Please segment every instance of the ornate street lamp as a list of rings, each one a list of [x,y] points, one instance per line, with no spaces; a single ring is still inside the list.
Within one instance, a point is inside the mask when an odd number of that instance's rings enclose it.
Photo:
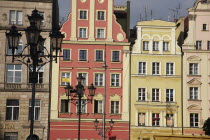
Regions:
[[[103,128],[99,128],[99,122],[96,118],[94,122],[94,127],[95,127],[98,134],[99,135],[103,138],[106,138],[105,134],[104,136],[103,133]],[[110,127],[106,129],[105,128],[105,132],[108,132],[108,137],[112,137],[111,136],[112,129],[114,125],[114,121],[111,119],[109,122]]]
[[[81,112],[81,106],[82,98],[84,94],[84,89],[85,91],[83,84],[85,79],[84,77],[80,75],[77,79],[78,80],[78,84],[74,87],[76,88],[74,90],[73,88],[68,82],[68,84],[65,88],[66,96],[67,96],[69,101],[71,101],[71,103],[76,104],[78,104],[78,113],[77,111],[78,115],[78,140],[80,140],[80,128]],[[93,96],[95,95],[95,91],[96,89],[92,83],[91,86],[88,87],[89,90],[89,94],[88,99],[83,99],[87,101],[83,104],[88,104],[86,103],[91,102],[92,104]],[[76,103],[75,102],[76,100]]]
[[[39,10],[34,9],[31,16],[28,16],[28,20],[30,21],[30,26],[25,29],[26,38],[27,40],[27,44],[20,54],[15,55],[15,50],[18,49],[18,45],[20,40],[21,34],[20,32],[19,34],[15,26],[12,26],[10,31],[5,33],[8,41],[9,50],[10,48],[12,51],[12,62],[17,61],[21,62],[27,66],[33,73],[32,74],[32,102],[31,104],[32,108],[30,114],[31,112],[31,119],[30,117],[31,122],[30,127],[30,134],[27,138],[27,140],[33,140],[37,139],[37,135],[33,134],[34,122],[34,115],[35,95],[35,85],[37,82],[37,73],[41,67],[48,63],[48,62],[52,62],[53,60],[57,62],[58,52],[61,51],[61,46],[64,35],[58,30],[61,28],[57,28],[57,30],[52,29],[51,34],[50,32],[51,44],[50,51],[47,51],[47,50],[44,46],[45,39],[40,35],[41,33],[40,26],[43,19],[43,17],[39,14]],[[29,54],[22,53],[27,49],[29,50]],[[43,54],[45,49],[47,54]],[[56,51],[55,55],[54,56],[53,51]]]

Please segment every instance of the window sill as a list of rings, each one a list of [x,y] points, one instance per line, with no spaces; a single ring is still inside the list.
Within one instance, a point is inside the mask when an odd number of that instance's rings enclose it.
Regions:
[[[86,63],[90,62],[86,60],[85,61],[78,60],[78,62]]]
[[[154,50],[152,51],[158,52],[160,50]]]
[[[72,115],[74,113],[68,112],[59,112],[59,115]]]
[[[61,60],[64,62],[72,62],[72,60]]]
[[[165,103],[167,104],[168,103],[176,104],[178,102],[170,101],[166,101]]]
[[[188,101],[201,101],[203,100],[195,99],[188,99]]]
[[[23,26],[23,24],[10,24],[12,23],[8,24],[12,26],[13,25],[14,25],[18,27],[19,26]]]
[[[210,31],[208,30],[202,30],[200,31],[206,32]]]
[[[111,63],[123,63],[120,61],[111,61]]]
[[[163,52],[170,52],[170,50],[163,50]]]
[[[160,101],[151,101],[154,103],[160,103]]]
[[[90,114],[88,113],[81,113],[80,115],[84,115],[88,116]],[[74,113],[77,115],[78,115],[80,114],[78,113]]]
[[[186,76],[193,77],[201,77],[201,75],[196,75],[190,74]]]
[[[142,50],[145,51],[150,51],[148,50]]]
[[[109,116],[121,116],[123,114],[119,114],[109,113]]]
[[[104,63],[104,61],[93,61],[96,63]]]
[[[95,115],[93,116],[98,115],[102,115],[104,113],[92,113],[92,115]]]
[[[110,86],[110,88],[121,88],[121,86]]]
[[[152,127],[159,127],[161,126],[152,125]]]
[[[95,87],[100,88],[104,88],[104,86],[96,86],[95,84]]]
[[[148,102],[147,103],[149,102],[145,100],[137,100],[137,102],[146,102],[144,103]]]

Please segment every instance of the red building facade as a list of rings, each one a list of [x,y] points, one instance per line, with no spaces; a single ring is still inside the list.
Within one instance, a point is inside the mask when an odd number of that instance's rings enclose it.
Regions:
[[[98,135],[93,122],[95,119],[99,119],[99,127],[102,128],[102,124],[103,114],[105,114],[107,130],[109,131],[109,122],[112,118],[115,123],[112,131],[106,134],[107,139],[110,137],[120,140],[129,140],[129,57],[129,44],[126,38],[126,36],[121,27],[117,22],[113,10],[114,7],[113,0],[71,0],[71,12],[69,15],[68,19],[64,24],[61,30],[65,35],[62,47],[62,52],[63,58],[60,58],[59,63],[53,65],[52,81],[51,108],[50,137],[51,140],[70,140],[77,139],[78,131],[78,125],[77,102],[71,103],[66,96],[65,87],[69,82],[74,88],[77,84],[77,78],[80,74],[86,79],[84,84],[85,88],[84,95],[82,99],[81,132],[80,139],[89,140],[101,139],[102,137]],[[89,99],[88,86],[93,83],[96,88],[96,93],[91,103],[87,103],[86,99]]]

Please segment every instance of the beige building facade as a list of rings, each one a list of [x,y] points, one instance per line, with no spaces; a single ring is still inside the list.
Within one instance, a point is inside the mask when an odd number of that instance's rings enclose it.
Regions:
[[[41,28],[46,30],[51,29],[51,19],[52,5],[49,0],[29,0],[20,0],[12,1],[0,0],[0,43],[1,47],[0,52],[0,67],[1,71],[0,76],[0,137],[1,140],[25,140],[29,135],[30,131],[30,127],[29,114],[32,90],[31,76],[29,68],[25,65],[17,61],[12,62],[11,52],[8,48],[5,33],[13,24],[19,29],[22,34],[21,40],[15,54],[21,53],[23,50],[23,54],[29,54],[28,50],[24,48],[27,43],[24,31],[23,29],[30,25],[26,15],[31,15],[32,11],[36,7],[44,17]],[[34,133],[42,140],[47,140],[48,130],[48,121],[49,99],[49,66],[48,64],[39,70],[38,77],[38,82],[36,85],[36,91],[35,114]],[[43,32],[42,35],[45,39],[46,37],[45,46],[48,48],[50,45],[49,32]]]

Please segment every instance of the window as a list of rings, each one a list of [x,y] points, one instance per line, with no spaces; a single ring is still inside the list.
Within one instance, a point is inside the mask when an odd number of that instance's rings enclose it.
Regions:
[[[39,83],[39,84],[43,83],[44,71],[44,67],[40,67],[42,68],[37,68],[36,70],[37,72],[36,75],[37,73],[36,77],[37,75],[35,83]],[[32,69],[29,71],[29,83],[33,83],[33,73]],[[30,66],[32,67],[32,65]]]
[[[97,29],[97,38],[105,38],[105,29]]]
[[[22,25],[23,24],[22,21],[22,11],[20,11],[10,10],[10,16],[9,23],[11,24]]]
[[[189,71],[190,75],[198,75],[198,63],[190,63],[189,66]]]
[[[174,89],[166,89],[166,102],[173,102],[174,100]]]
[[[39,12],[39,13],[43,18],[42,22],[41,23],[42,27],[44,24],[44,12]]]
[[[6,105],[6,120],[18,120],[19,114],[19,100],[17,99],[8,99]]]
[[[190,87],[190,99],[193,100],[198,100],[198,87]]]
[[[152,74],[155,75],[159,75],[160,73],[160,69],[159,71],[160,67],[160,63],[158,62],[153,62],[152,65]]]
[[[112,51],[112,62],[120,62],[120,51]]]
[[[21,53],[23,48],[23,43],[21,39],[18,46],[18,49],[15,49],[14,55],[15,54],[20,54]],[[12,51],[13,50],[9,49],[9,45],[8,48],[7,54],[9,55],[12,55]]]
[[[34,113],[34,120],[40,120],[40,108],[41,108],[40,104],[40,100],[35,100]],[[32,104],[32,100],[29,100],[29,120],[31,120],[31,114]]]
[[[210,41],[208,41],[207,44],[207,49],[210,50]]]
[[[87,28],[79,28],[79,38],[87,38]]]
[[[21,83],[21,77],[22,69],[22,65],[20,65],[8,64],[7,67],[7,83]]]
[[[96,61],[98,62],[102,62],[103,60],[103,50],[96,50]]]
[[[94,103],[94,113],[102,113],[103,107],[103,101],[101,100],[95,100]]]
[[[201,50],[202,45],[202,41],[196,41],[196,50]]]
[[[190,127],[198,127],[199,119],[199,117],[197,113],[190,113]]]
[[[80,19],[87,19],[87,11],[83,10],[81,10],[80,13]]]
[[[146,74],[146,62],[139,62],[139,74]]]
[[[138,101],[145,101],[146,99],[146,89],[144,88],[138,88]]]
[[[95,86],[103,86],[104,78],[103,79],[104,75],[101,73],[95,73]]]
[[[206,31],[207,29],[207,24],[203,24],[203,31]]]
[[[87,61],[87,50],[79,50],[79,61]]]
[[[152,90],[152,101],[155,102],[159,101],[160,96],[159,89],[155,88],[154,88]]]
[[[86,103],[87,105],[86,100],[82,99],[81,102],[81,113],[86,113]],[[77,105],[77,111],[79,114],[79,110],[78,109],[79,109],[79,105],[77,101],[76,105]]]
[[[61,113],[68,113],[69,111],[69,100],[65,99],[61,99],[61,106],[60,108],[61,110],[60,109]]]
[[[70,61],[70,50],[64,49],[63,52],[63,60],[66,61]]]
[[[159,113],[152,113],[152,126],[159,126],[160,122]]]
[[[149,49],[149,41],[143,41],[143,49],[144,51],[148,51]]]
[[[97,14],[97,20],[105,20],[105,12],[103,11],[98,11]]]
[[[70,84],[70,73],[66,72],[62,72],[61,75],[61,85],[64,86],[68,84],[69,82]]]
[[[119,114],[119,101],[111,101],[111,114]]]
[[[166,75],[173,75],[174,73],[174,63],[166,63]]]
[[[138,126],[145,126],[145,113],[138,113]]]
[[[119,87],[120,85],[120,74],[111,74],[111,86],[114,87]]]
[[[4,135],[4,140],[18,140],[18,133],[16,132],[5,132]]]
[[[173,126],[174,125],[173,114],[166,114],[166,126]]]
[[[87,83],[88,81],[87,73],[78,73],[78,76],[81,76],[85,78],[84,81],[83,85],[86,86],[89,84]]]
[[[159,49],[159,42],[158,41],[154,41],[153,44],[153,51],[158,51]]]
[[[169,51],[169,42],[163,42],[163,51]]]

